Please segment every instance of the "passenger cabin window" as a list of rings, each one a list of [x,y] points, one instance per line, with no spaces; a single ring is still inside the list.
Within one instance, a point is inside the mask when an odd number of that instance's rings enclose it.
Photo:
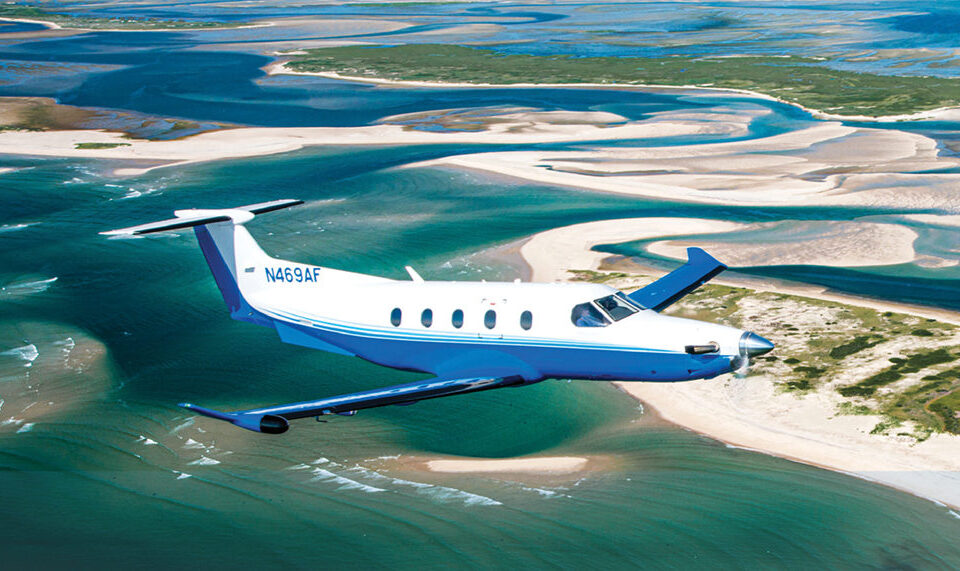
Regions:
[[[531,329],[533,320],[532,312],[528,311],[524,311],[520,317],[520,324],[523,330],[527,330]]]
[[[463,310],[457,309],[452,314],[452,319],[451,317],[452,324],[455,328],[459,329],[463,326],[464,314]]]
[[[429,328],[432,324],[433,317],[433,313],[431,309],[424,309],[421,315],[421,322],[423,326]]]
[[[493,329],[496,324],[496,312],[493,310],[489,310],[485,313],[484,320],[484,325],[489,329]]]
[[[619,293],[595,300],[595,303],[601,308],[615,321],[619,321],[639,311],[637,307],[632,304],[624,294]]]
[[[390,317],[390,321],[393,326],[399,327],[401,323],[402,313],[400,308],[394,308],[391,313]]]
[[[578,327],[604,327],[610,324],[610,321],[590,302],[575,305],[571,314],[571,321]]]

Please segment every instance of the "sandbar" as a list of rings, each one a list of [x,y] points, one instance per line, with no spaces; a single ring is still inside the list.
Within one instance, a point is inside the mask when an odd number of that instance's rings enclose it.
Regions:
[[[918,237],[916,232],[902,225],[856,221],[781,221],[781,222],[749,225],[738,233],[735,241],[689,239],[654,242],[647,247],[648,252],[685,261],[687,247],[696,246],[705,249],[731,267],[782,265],[812,265],[838,267],[856,267],[900,264],[914,261],[917,257],[913,244]]]
[[[514,473],[537,474],[569,474],[584,471],[588,466],[589,462],[588,458],[563,456],[565,457],[547,457],[496,459],[452,459],[430,460],[426,462],[427,469],[433,472],[450,473]]]

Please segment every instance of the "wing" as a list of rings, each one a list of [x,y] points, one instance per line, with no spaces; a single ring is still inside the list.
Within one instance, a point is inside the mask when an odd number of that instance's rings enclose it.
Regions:
[[[650,284],[628,295],[630,299],[649,309],[659,312],[708,281],[723,271],[728,267],[699,248],[692,247],[687,249],[688,261],[682,266]]]
[[[287,431],[289,427],[288,420],[307,417],[334,414],[353,415],[357,410],[393,405],[405,405],[428,399],[519,385],[529,383],[519,376],[451,379],[430,379],[406,384],[330,397],[324,399],[232,412],[223,412],[181,402],[182,407],[202,415],[230,422],[236,426],[257,432],[279,434]]]

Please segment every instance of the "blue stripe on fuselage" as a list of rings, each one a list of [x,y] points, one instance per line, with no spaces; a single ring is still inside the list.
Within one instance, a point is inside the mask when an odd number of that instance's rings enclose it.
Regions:
[[[333,330],[314,320],[312,326],[301,323],[291,323],[283,319],[285,323],[305,334],[314,336],[372,362],[395,368],[433,373],[439,376],[488,374],[492,375],[515,374],[530,380],[542,378],[574,378],[578,379],[676,381],[713,377],[731,370],[731,357],[719,355],[690,355],[685,353],[648,350],[628,347],[594,346],[571,343],[559,346],[524,344],[518,340],[508,344],[499,339],[481,338],[454,340],[403,338],[382,337],[356,330]]]

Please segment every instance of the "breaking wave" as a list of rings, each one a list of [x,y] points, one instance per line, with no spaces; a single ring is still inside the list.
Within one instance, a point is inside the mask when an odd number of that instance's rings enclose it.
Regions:
[[[0,352],[0,356],[10,356],[17,357],[25,361],[24,367],[31,367],[33,363],[39,355],[39,352],[35,344],[31,344],[9,350],[8,351]]]
[[[311,473],[314,474],[312,481],[321,481],[339,484],[338,490],[347,490],[354,489],[370,493],[383,492],[387,490],[375,487],[339,475],[322,468],[314,468]]]
[[[0,295],[25,295],[43,292],[47,290],[52,284],[58,280],[57,276],[49,279],[18,283],[9,284],[0,288]]]

